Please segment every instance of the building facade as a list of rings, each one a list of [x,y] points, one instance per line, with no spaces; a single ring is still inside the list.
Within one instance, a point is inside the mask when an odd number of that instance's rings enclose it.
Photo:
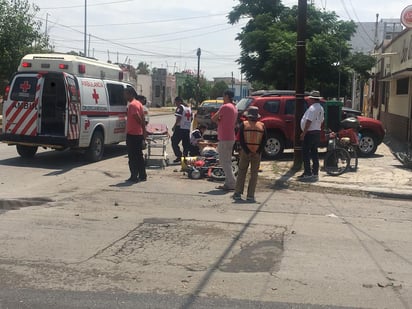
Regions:
[[[248,81],[244,80],[238,80],[232,77],[215,77],[214,79],[214,83],[221,82],[219,81],[224,81],[228,86],[228,88],[234,92],[234,100],[237,101],[249,95],[251,89],[251,85]]]
[[[412,126],[411,122],[412,116],[412,29],[404,29],[399,35],[388,42],[384,42],[375,52],[377,56],[377,64],[374,69],[374,78],[372,88],[373,90],[372,103],[372,114],[382,121],[388,133],[401,142],[411,143],[412,131]]]
[[[167,69],[163,68],[157,68],[153,70],[152,75],[152,106],[155,107],[159,107],[166,106],[166,87]]]

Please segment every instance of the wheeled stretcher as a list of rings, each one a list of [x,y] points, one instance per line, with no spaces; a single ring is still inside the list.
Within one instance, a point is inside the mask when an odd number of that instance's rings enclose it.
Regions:
[[[163,124],[154,124],[150,123],[146,125],[147,137],[147,150],[145,156],[147,166],[155,166],[159,167],[164,168],[169,165],[169,160],[168,155],[166,151],[166,147],[169,141],[170,136],[167,125]]]

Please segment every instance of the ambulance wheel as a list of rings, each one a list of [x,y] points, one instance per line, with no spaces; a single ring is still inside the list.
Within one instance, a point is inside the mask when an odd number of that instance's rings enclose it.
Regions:
[[[96,131],[93,135],[90,144],[89,148],[87,149],[86,156],[87,160],[92,162],[96,162],[101,160],[103,156],[104,148],[104,140],[103,135],[100,131]]]
[[[35,155],[37,151],[38,147],[36,146],[30,146],[20,145],[16,145],[16,148],[18,153],[21,157],[26,159],[33,158]]]

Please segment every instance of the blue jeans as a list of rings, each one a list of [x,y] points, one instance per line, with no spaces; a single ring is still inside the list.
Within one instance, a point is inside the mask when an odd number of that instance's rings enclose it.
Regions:
[[[304,168],[304,175],[318,175],[319,171],[318,147],[320,143],[320,131],[310,131],[306,133],[304,138],[302,148],[302,152]],[[312,161],[312,168],[311,165],[311,159]]]

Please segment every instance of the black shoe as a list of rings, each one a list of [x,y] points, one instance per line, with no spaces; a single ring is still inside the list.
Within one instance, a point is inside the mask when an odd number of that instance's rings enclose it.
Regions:
[[[305,181],[312,180],[313,178],[313,176],[311,175],[305,174],[303,174],[297,177],[297,179],[301,181]]]
[[[140,181],[139,180],[137,177],[131,177],[127,179],[126,182],[132,182],[136,183]]]
[[[180,163],[181,162],[181,158],[175,158],[177,159],[173,160],[173,163]]]
[[[142,182],[147,181],[147,178],[139,178],[139,182]]]

